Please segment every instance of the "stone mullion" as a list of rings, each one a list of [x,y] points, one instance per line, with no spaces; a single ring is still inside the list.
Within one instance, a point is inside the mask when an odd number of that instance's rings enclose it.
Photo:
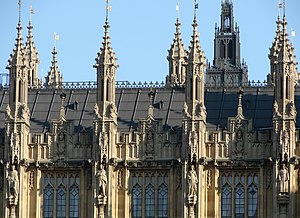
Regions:
[[[125,181],[124,182],[125,194],[124,209],[125,213],[125,217],[130,217],[131,205],[131,200],[130,202],[132,195],[132,187],[130,182],[128,181],[131,181],[130,175],[130,171],[129,170],[125,168],[124,173],[125,174],[124,177]],[[128,187],[128,191],[126,191],[126,187]],[[128,193],[129,191],[131,194],[130,196]]]
[[[248,175],[246,172],[244,175],[245,179],[244,186],[243,184],[244,192],[244,210],[245,216],[243,217],[248,218]],[[254,181],[254,176],[253,179]]]
[[[65,183],[66,191],[66,203],[65,201],[66,205],[66,217],[68,218],[69,216],[69,208],[70,204],[69,206],[70,195],[69,191],[70,183],[69,177],[70,175],[68,172],[66,175],[66,185]],[[75,176],[74,179],[76,178]]]
[[[57,193],[56,195],[57,191],[57,173],[54,173],[53,176],[53,181],[54,179],[53,184],[53,217],[56,217],[56,213],[57,199]]]
[[[174,199],[176,202],[175,193],[176,191],[174,187],[174,184],[176,184],[176,179],[174,167],[171,167],[170,172],[168,179],[168,201],[169,215],[170,217],[174,217],[175,215],[174,211],[176,208],[174,203]],[[173,182],[170,182],[171,181]]]

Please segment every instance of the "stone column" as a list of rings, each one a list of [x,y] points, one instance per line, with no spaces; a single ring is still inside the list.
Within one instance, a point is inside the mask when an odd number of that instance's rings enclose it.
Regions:
[[[105,196],[99,195],[98,197],[97,195],[97,199],[98,213],[97,218],[104,218],[105,216],[105,208],[107,201],[107,197]]]
[[[188,218],[195,218],[195,206],[197,202],[197,197],[196,195],[192,195],[187,197],[188,214]]]
[[[289,196],[287,195],[278,195],[277,199],[279,207],[278,209],[279,211],[279,218],[288,218],[288,212]]]

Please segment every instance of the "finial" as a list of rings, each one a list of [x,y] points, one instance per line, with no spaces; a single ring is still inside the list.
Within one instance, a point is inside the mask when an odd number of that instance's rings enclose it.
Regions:
[[[56,43],[59,39],[59,34],[58,36],[56,32],[54,32],[54,47],[56,47]]]
[[[61,119],[65,119],[65,112],[64,103],[66,98],[66,94],[62,91],[61,95],[60,93],[61,102],[60,113],[60,117]]]
[[[198,7],[198,5],[197,0],[194,0],[194,20],[196,20],[196,15]]]
[[[282,8],[282,5],[281,0],[278,0],[278,16],[280,19],[280,12]]]
[[[106,20],[108,20],[108,16],[110,11],[112,10],[112,6],[109,5],[110,1],[111,0],[105,0],[106,2]]]
[[[287,16],[286,15],[286,0],[283,0],[283,17]]]
[[[156,92],[153,92],[152,88],[149,93],[148,94],[148,95],[150,102],[148,109],[148,116],[154,117],[153,116],[153,104],[155,93]]]
[[[243,116],[243,112],[242,101],[243,91],[244,90],[240,89],[237,94],[238,94],[238,105],[237,114]]]
[[[32,18],[33,13],[34,15],[34,10],[31,4],[30,9],[30,20],[29,20],[31,24]]]
[[[22,0],[19,0],[18,4],[19,6],[19,22],[21,22],[21,12]]]
[[[179,18],[179,12],[180,10],[179,3],[177,3],[176,6],[177,18]]]

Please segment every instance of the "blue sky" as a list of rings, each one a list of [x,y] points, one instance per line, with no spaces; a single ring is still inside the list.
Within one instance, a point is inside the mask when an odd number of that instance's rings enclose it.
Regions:
[[[174,38],[176,14],[175,6],[178,1],[180,5],[180,16],[182,37],[186,48],[188,48],[192,33],[193,7],[194,0],[111,0],[112,10],[110,14],[110,34],[113,48],[116,53],[120,67],[117,72],[117,80],[138,81],[164,81],[168,71],[167,52]],[[61,39],[57,43],[59,67],[65,81],[87,81],[96,80],[96,72],[93,66],[95,57],[101,45],[103,34],[103,26],[105,19],[105,0],[90,0],[86,1],[80,0],[23,0],[22,9],[23,41],[26,39],[30,5],[34,7],[33,23],[34,27],[33,31],[35,43],[40,55],[39,77],[45,77],[50,68],[52,57],[51,53],[54,43],[53,33],[57,32]],[[278,0],[233,0],[235,21],[239,24],[241,35],[241,54],[249,66],[249,80],[264,80],[269,70],[268,52],[274,38],[278,13]],[[0,72],[7,72],[5,68],[10,54],[13,49],[17,33],[16,28],[18,20],[18,0],[0,0],[0,26],[1,30],[0,51]],[[220,23],[220,16],[221,0],[198,0],[199,8],[197,13],[201,45],[209,61],[212,62],[213,54],[213,43],[215,22]],[[298,61],[300,58],[300,29],[299,16],[300,0],[287,0],[286,11],[288,23],[288,30],[294,29],[296,36],[290,38],[293,42]]]

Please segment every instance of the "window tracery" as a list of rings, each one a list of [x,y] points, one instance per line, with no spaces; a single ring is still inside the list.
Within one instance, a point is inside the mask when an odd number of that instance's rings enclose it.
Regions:
[[[79,218],[79,193],[80,179],[79,174],[67,173],[46,173],[43,178],[43,218],[54,218],[52,217],[61,218]]]
[[[168,177],[167,173],[153,172],[137,172],[132,174],[131,178],[132,182],[132,215],[131,213],[132,218],[139,218],[143,217],[150,218],[164,218],[168,217]]]
[[[254,172],[246,172],[248,173],[240,172],[234,172],[230,173],[223,173],[221,179],[222,186],[221,199],[221,218],[230,218],[234,216],[236,218],[242,218],[246,217],[251,218],[258,218],[258,175]]]

